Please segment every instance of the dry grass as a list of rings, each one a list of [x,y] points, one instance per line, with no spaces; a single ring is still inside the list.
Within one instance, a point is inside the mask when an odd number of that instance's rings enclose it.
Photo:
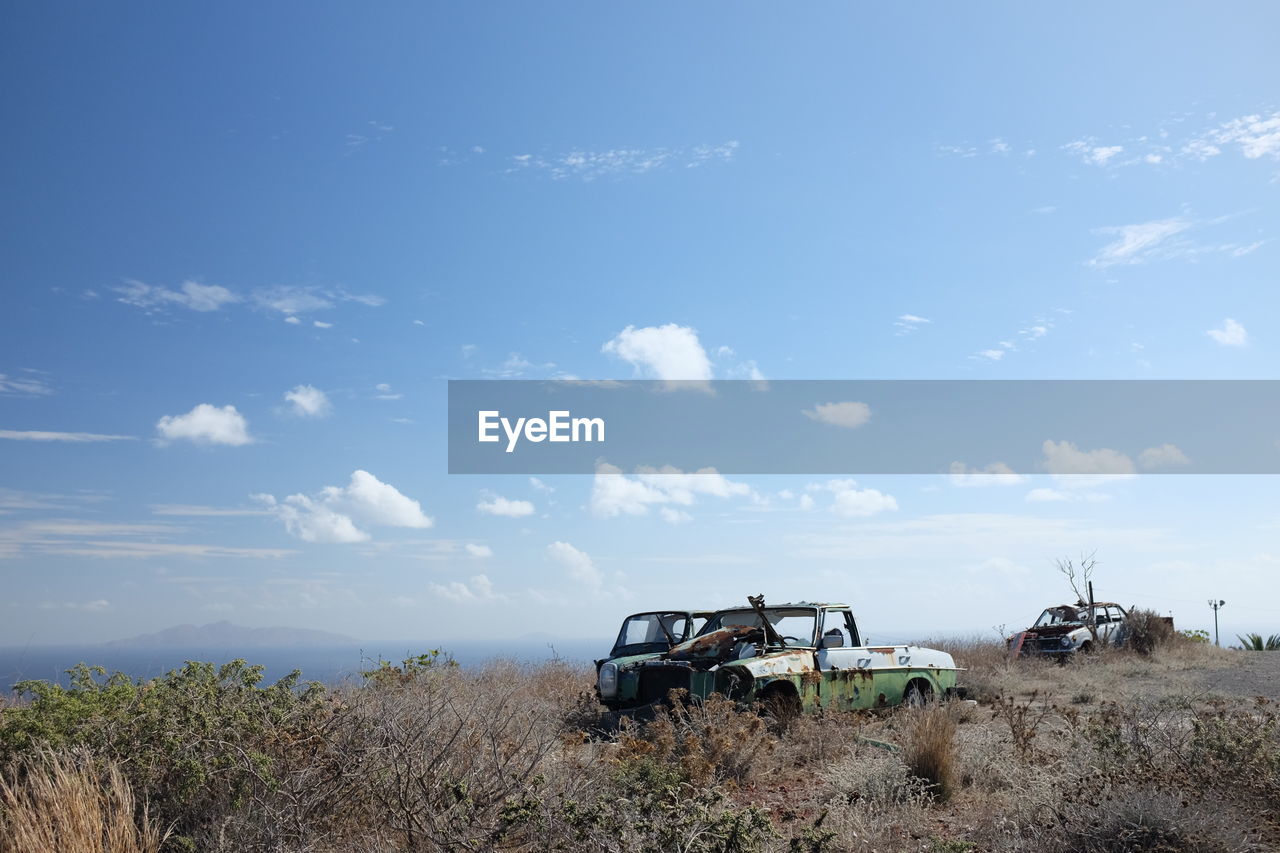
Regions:
[[[915,777],[927,783],[929,793],[938,801],[944,802],[950,799],[955,790],[955,766],[956,762],[955,739],[957,726],[956,715],[950,705],[934,703],[924,708],[908,712],[910,717],[902,755],[909,772]]]
[[[1280,848],[1273,803],[1280,801],[1280,715],[1275,706],[1246,700],[1218,703],[1201,688],[1206,671],[1230,668],[1246,654],[1172,642],[1145,656],[1111,649],[1066,667],[1040,661],[1009,662],[997,642],[950,643],[981,701],[875,713],[831,713],[799,717],[779,735],[759,715],[720,698],[681,706],[604,738],[593,725],[589,670],[554,663],[535,669],[502,662],[477,670],[429,669],[379,683],[333,691],[309,724],[263,740],[242,800],[196,797],[184,813],[185,848],[161,840],[142,800],[166,792],[128,784],[128,755],[42,753],[8,772],[1,792],[7,817],[0,849],[90,851],[200,850],[287,853],[373,853],[485,850],[687,850],[691,853],[1029,851],[1248,851]]]
[[[144,810],[138,815],[132,789],[113,762],[101,770],[95,769],[93,759],[83,753],[75,754],[41,752],[0,776],[0,850],[28,853],[158,853],[168,834],[151,822]]]

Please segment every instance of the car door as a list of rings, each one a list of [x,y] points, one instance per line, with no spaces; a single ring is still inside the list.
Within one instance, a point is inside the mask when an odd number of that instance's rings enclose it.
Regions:
[[[858,645],[860,639],[851,611],[840,609],[824,611],[816,658],[821,677],[819,692],[820,703],[823,708],[831,710],[848,710],[873,707],[875,703],[874,679],[871,671],[872,653],[865,647]]]

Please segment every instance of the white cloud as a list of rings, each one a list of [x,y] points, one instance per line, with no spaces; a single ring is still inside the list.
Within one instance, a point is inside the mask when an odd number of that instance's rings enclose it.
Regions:
[[[1180,466],[1190,464],[1190,460],[1182,450],[1172,443],[1166,443],[1156,447],[1146,448],[1139,455],[1138,461],[1140,466],[1145,469],[1152,469],[1165,467]]]
[[[1101,146],[1095,145],[1092,139],[1076,140],[1063,146],[1064,149],[1080,157],[1082,161],[1089,165],[1106,166],[1118,155],[1124,151],[1123,146],[1118,145],[1110,146]]]
[[[154,504],[150,507],[153,514],[169,516],[194,517],[216,517],[259,516],[268,515],[268,511],[236,508],[227,508],[198,505],[178,504]]]
[[[1256,159],[1267,155],[1280,160],[1280,111],[1267,116],[1251,115],[1232,120],[1222,125],[1210,135],[1213,141],[1221,145],[1238,144],[1242,154],[1249,159]]]
[[[832,479],[823,484],[812,484],[808,487],[810,491],[827,491],[832,493],[833,499],[830,512],[845,517],[866,517],[885,511],[893,511],[899,509],[896,499],[875,489],[858,489],[856,481],[849,479]]]
[[[122,285],[111,289],[119,295],[117,301],[140,308],[150,313],[172,306],[177,306],[200,312],[216,311],[226,305],[241,301],[241,297],[223,287],[216,285],[205,285],[189,280],[182,283],[179,290],[172,290],[134,280],[128,280]]]
[[[517,378],[522,376],[532,369],[540,369],[549,370],[555,367],[555,363],[547,363],[539,365],[532,362],[518,352],[511,352],[502,364],[495,368],[482,368],[483,373],[499,378]]]
[[[232,404],[220,408],[204,403],[196,406],[187,414],[161,417],[155,426],[163,441],[188,440],[197,444],[218,444],[234,446],[242,446],[253,442],[253,438],[249,435],[247,421]]]
[[[911,314],[902,314],[895,320],[894,326],[898,328],[897,335],[906,335],[915,331],[922,325],[932,323],[930,319]]]
[[[1246,346],[1248,342],[1248,334],[1243,325],[1231,318],[1226,318],[1221,328],[1207,330],[1206,334],[1219,344],[1223,346],[1242,347]]]
[[[713,162],[726,162],[731,161],[740,143],[732,140],[718,145],[701,145],[688,148],[611,149],[602,151],[591,151],[579,149],[552,155],[519,154],[509,158],[512,164],[507,173],[532,172],[546,174],[554,180],[574,178],[589,182],[601,178],[643,174],[668,167],[691,169]]]
[[[673,525],[691,522],[693,517],[687,512],[669,507],[664,506],[660,508],[659,512],[664,521]]]
[[[253,293],[253,300],[261,308],[285,315],[286,322],[296,322],[288,318],[301,314],[308,314],[332,308],[338,302],[353,302],[372,307],[378,307],[385,304],[385,298],[372,294],[354,294],[341,289],[281,285],[258,290]]]
[[[619,468],[605,463],[597,464],[590,504],[591,510],[596,516],[605,518],[623,515],[645,515],[651,506],[670,505],[689,506],[695,503],[699,495],[724,498],[739,497],[755,498],[753,490],[745,484],[730,481],[711,468],[705,468],[688,474],[669,465],[661,468],[640,467],[634,478],[623,474]]]
[[[537,490],[550,493],[555,491],[554,487],[551,486],[536,477],[530,477],[529,480],[530,486]]]
[[[1115,265],[1142,263],[1157,256],[1163,244],[1170,238],[1187,230],[1193,225],[1186,217],[1175,217],[1169,219],[1097,229],[1097,233],[1117,235],[1117,239],[1103,247],[1097,256],[1088,262],[1089,266],[1103,268]]]
[[[65,432],[22,430],[0,430],[0,439],[32,441],[83,443],[96,442],[106,442],[124,440],[134,440],[134,436],[128,436],[75,432]]]
[[[464,547],[468,554],[473,557],[482,559],[492,557],[494,552],[490,546],[471,543],[466,543]]]
[[[477,510],[485,514],[515,518],[530,516],[535,512],[535,507],[531,502],[522,500],[511,500],[501,496],[495,496],[481,501],[477,505]]]
[[[472,577],[467,585],[457,581],[444,585],[429,582],[428,587],[433,594],[457,602],[466,602],[492,599],[496,598],[492,581],[484,573]]]
[[[423,513],[419,502],[406,496],[389,484],[379,481],[374,475],[362,470],[355,470],[347,487],[328,486],[315,496],[293,494],[278,502],[271,494],[261,494],[252,496],[284,523],[290,534],[309,542],[360,542],[370,540],[370,535],[356,524],[422,529],[432,527],[435,521]]]
[[[1133,476],[1137,472],[1134,463],[1127,455],[1111,449],[1103,448],[1084,452],[1071,442],[1046,440],[1042,447],[1044,455],[1043,466],[1048,473],[1055,475],[1055,479],[1059,484],[1072,488],[1083,488]]]
[[[951,464],[949,477],[951,485],[959,487],[971,487],[1015,485],[1024,482],[1027,478],[1014,472],[1009,466],[1002,462],[994,462],[982,468],[967,467],[963,462],[956,461]]]
[[[711,364],[694,329],[673,324],[643,328],[628,326],[614,338],[603,345],[602,352],[617,356],[631,364],[639,373],[667,381],[691,380],[705,382],[712,378]]]
[[[298,317],[293,315],[289,315],[284,318],[284,322],[288,324],[295,325],[300,325],[301,321]]]
[[[998,361],[1002,359],[1006,352],[1004,349],[985,349],[974,354],[973,358],[979,358],[991,361]]]
[[[868,422],[871,416],[871,409],[866,403],[852,401],[817,404],[812,410],[802,410],[802,414],[811,419],[819,422],[850,429],[859,427]]]
[[[21,377],[16,377],[5,374],[0,374],[0,394],[14,396],[46,396],[54,394],[54,390],[47,382],[35,375],[31,375],[32,371],[27,371],[29,375]]]
[[[318,320],[313,321],[313,326],[317,328],[324,329],[332,328],[334,324],[333,323],[325,322]]]
[[[302,417],[322,418],[328,416],[332,410],[332,405],[325,392],[309,385],[299,385],[282,395],[284,399],[291,404],[293,413]]]
[[[800,496],[798,503],[798,508],[803,511],[808,511],[813,509],[815,505],[815,502],[811,496],[806,494]]]
[[[63,609],[84,612],[102,612],[111,609],[110,601],[103,599],[99,599],[85,602],[75,602],[71,601],[63,602],[45,602],[40,605],[40,609],[46,610]]]
[[[549,545],[547,549],[548,555],[565,569],[571,579],[585,585],[590,588],[597,590],[602,586],[603,578],[601,573],[595,566],[589,555],[566,542],[556,541]]]

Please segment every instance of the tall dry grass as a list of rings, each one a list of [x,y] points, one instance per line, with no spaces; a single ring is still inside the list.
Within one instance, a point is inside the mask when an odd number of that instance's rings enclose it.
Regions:
[[[139,812],[132,789],[115,763],[109,762],[101,767],[85,752],[63,753],[43,751],[0,774],[0,850],[16,853],[158,853],[169,834],[149,819],[145,807]]]

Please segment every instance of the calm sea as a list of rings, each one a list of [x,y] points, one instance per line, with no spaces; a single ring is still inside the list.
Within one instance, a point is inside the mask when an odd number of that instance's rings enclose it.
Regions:
[[[500,658],[535,664],[557,657],[572,662],[587,662],[606,654],[613,640],[512,641],[504,643],[476,643],[434,644],[391,642],[336,647],[240,648],[122,648],[102,646],[54,646],[0,647],[0,692],[7,693],[15,682],[32,679],[67,682],[65,670],[81,662],[104,667],[108,672],[121,671],[135,679],[162,675],[189,660],[222,663],[240,658],[265,667],[265,681],[273,681],[299,668],[303,679],[335,684],[348,680],[358,681],[360,671],[374,668],[380,657],[395,663],[441,645],[463,667],[475,667]]]

